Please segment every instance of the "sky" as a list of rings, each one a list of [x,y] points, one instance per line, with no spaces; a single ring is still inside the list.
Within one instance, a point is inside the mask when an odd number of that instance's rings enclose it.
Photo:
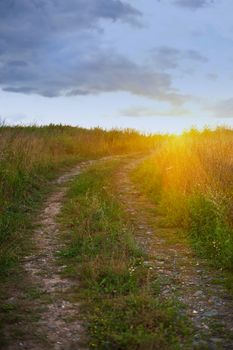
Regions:
[[[122,128],[133,128],[145,132],[172,132],[177,133],[194,126],[200,128],[205,126],[214,127],[222,125],[233,127],[233,1],[229,0],[31,0],[0,0],[0,118],[9,124],[40,124],[59,123],[85,127]]]

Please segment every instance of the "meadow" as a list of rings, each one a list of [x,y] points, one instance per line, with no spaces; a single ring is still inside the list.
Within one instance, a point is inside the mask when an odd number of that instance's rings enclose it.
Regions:
[[[233,217],[232,213],[233,177],[233,130],[227,129],[205,130],[201,132],[192,129],[180,136],[170,135],[143,135],[131,130],[115,130],[107,131],[96,128],[91,130],[59,125],[20,127],[12,127],[1,125],[0,130],[0,324],[0,347],[14,341],[22,342],[29,337],[37,342],[46,340],[46,335],[37,334],[38,322],[43,315],[43,309],[55,302],[58,295],[49,295],[27,277],[23,267],[23,256],[38,256],[38,249],[33,238],[37,216],[50,194],[59,190],[53,180],[82,161],[110,156],[108,160],[102,161],[86,169],[68,185],[61,211],[57,218],[60,229],[58,238],[61,249],[54,255],[56,263],[53,267],[56,271],[59,265],[65,267],[59,275],[75,282],[68,291],[62,293],[62,299],[72,303],[82,303],[78,317],[87,325],[87,341],[91,349],[192,349],[193,337],[196,331],[186,312],[186,306],[177,298],[175,282],[168,282],[167,276],[159,275],[153,264],[154,258],[141,245],[137,238],[139,225],[130,221],[130,215],[122,205],[116,179],[124,165],[137,164],[133,171],[129,171],[136,189],[143,192],[149,203],[153,202],[156,210],[149,212],[141,211],[136,215],[155,220],[158,214],[162,219],[164,228],[168,233],[170,228],[175,229],[175,244],[182,236],[195,253],[208,259],[208,263],[229,274],[228,282],[232,284],[233,254]],[[164,296],[164,284],[173,290],[172,296]],[[16,300],[11,301],[16,289],[18,294]],[[210,338],[204,329],[203,339]],[[220,333],[215,330],[212,334],[218,337]],[[195,349],[204,349],[199,343]],[[44,307],[39,309],[38,303]]]
[[[108,132],[97,128],[90,130],[68,126],[52,125],[41,127],[34,126],[26,127],[17,126],[11,127],[2,124],[0,127],[0,274],[2,277],[7,276],[10,272],[12,267],[16,266],[21,257],[29,247],[29,239],[30,233],[31,217],[42,201],[46,192],[51,189],[51,180],[56,176],[58,172],[85,159],[95,159],[103,156],[107,156],[117,154],[125,154],[135,152],[144,152],[154,147],[155,137],[146,137],[132,130],[113,130]]]
[[[179,136],[170,136],[161,144],[157,152],[138,167],[133,176],[135,181],[139,184],[145,193],[157,204],[159,213],[164,216],[164,224],[176,228],[186,234],[198,254],[208,259],[216,267],[231,271],[233,267],[233,176],[233,131],[225,128],[219,128],[214,131],[207,129],[200,133],[194,129]]]
[[[139,166],[134,175],[135,182],[157,203],[159,210],[166,218],[166,225],[176,227],[187,233],[193,245],[199,253],[210,259],[213,264],[219,267],[233,269],[233,221],[232,206],[233,184],[233,130],[221,128],[212,131],[207,129],[202,132],[194,130],[185,133],[181,136],[168,135],[164,136],[155,135],[145,136],[131,130],[122,131],[118,130],[106,131],[97,128],[89,130],[67,126],[53,125],[42,127],[33,126],[27,127],[12,127],[1,125],[0,130],[0,259],[1,275],[7,275],[12,267],[16,265],[28,241],[25,237],[27,230],[30,226],[30,216],[37,208],[47,192],[51,187],[51,181],[57,173],[85,159],[93,159],[111,155],[125,155],[133,153],[140,153],[145,154],[152,152],[151,156]]]

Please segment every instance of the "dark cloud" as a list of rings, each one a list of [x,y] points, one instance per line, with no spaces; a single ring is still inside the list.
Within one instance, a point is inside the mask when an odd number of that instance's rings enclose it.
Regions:
[[[38,71],[37,66],[31,65],[26,67],[22,66],[14,65],[7,67],[0,75],[0,82],[8,82],[2,89],[6,91],[26,93],[34,93],[49,97],[64,95],[79,95],[98,94],[102,92],[114,92],[121,91],[130,92],[134,94],[144,96],[163,101],[168,101],[174,104],[181,104],[186,101],[186,97],[176,92],[171,86],[171,80],[169,74],[158,72],[154,72],[123,57],[109,51],[98,50],[92,55],[90,54],[88,58],[82,57],[73,61],[72,56],[67,56],[65,66],[62,59],[41,67]]]
[[[48,47],[55,40],[59,38],[63,41],[66,36],[74,35],[78,33],[82,30],[89,30],[97,29],[98,23],[102,20],[108,20],[115,21],[119,20],[130,23],[136,23],[141,15],[140,12],[124,1],[116,0],[22,0],[0,0],[0,54],[5,53],[28,54],[29,58],[32,50],[37,49]]]
[[[137,24],[141,13],[125,1],[114,0],[0,0],[0,86],[4,91],[8,91],[29,94],[33,93],[49,97],[64,95],[79,95],[96,94],[104,92],[124,91],[139,95],[146,96],[156,99],[169,101],[174,104],[181,104],[186,100],[186,96],[181,95],[173,89],[170,76],[162,72],[157,72],[131,61],[111,50],[102,47],[101,34],[101,21],[106,20],[127,22],[131,25]]]
[[[203,8],[212,4],[213,4],[214,0],[175,0],[174,3],[175,4],[181,7],[187,8],[190,9],[196,9]]]
[[[52,31],[76,30],[78,28],[88,28],[96,24],[101,19],[109,19],[114,21],[119,20],[130,22],[139,16],[142,16],[140,12],[125,1],[117,0],[33,0],[1,0],[0,5],[0,16],[3,21],[3,25],[12,21],[19,22],[22,26],[17,28],[14,26],[16,30],[22,30],[31,27],[38,32],[43,31],[44,29]]]
[[[196,50],[180,50],[172,47],[162,46],[164,47],[159,47],[152,50],[152,58],[156,64],[159,68],[167,70],[168,69],[176,69],[179,65],[185,61],[189,62],[190,61],[200,63],[204,63],[208,62],[208,59]]]

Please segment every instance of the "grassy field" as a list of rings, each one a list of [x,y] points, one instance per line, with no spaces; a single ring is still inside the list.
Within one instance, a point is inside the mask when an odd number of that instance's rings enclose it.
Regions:
[[[130,130],[123,131],[114,130],[107,132],[98,128],[91,130],[59,125],[51,125],[44,127],[10,127],[2,125],[0,128],[0,275],[2,279],[9,274],[12,267],[15,267],[22,254],[25,254],[29,247],[28,240],[28,233],[30,236],[31,215],[39,206],[45,193],[51,188],[49,181],[57,175],[58,171],[77,163],[84,159],[93,159],[108,155],[117,154],[125,154],[135,152],[144,152],[154,147],[156,141],[156,137],[146,137]]]
[[[232,288],[233,254],[233,217],[232,213],[233,179],[233,131],[228,129],[206,130],[201,133],[193,130],[180,136],[143,136],[132,130],[118,131],[120,130],[105,131],[97,128],[92,130],[56,125],[43,127],[0,127],[0,302],[10,298],[12,290],[22,288],[25,294],[32,286],[28,285],[20,263],[22,257],[29,254],[33,249],[32,236],[36,214],[47,196],[53,189],[52,181],[61,173],[83,160],[96,159],[106,156],[119,155],[148,156],[132,174],[134,181],[155,203],[164,220],[164,224],[177,229],[177,240],[180,231],[188,237],[191,244],[200,255],[208,258],[211,264],[227,272]],[[59,219],[63,233],[61,237],[61,246],[66,246],[58,256],[58,261],[67,267],[63,274],[78,281],[80,287],[73,291],[72,301],[82,301],[82,316],[87,322],[90,348],[97,349],[155,349],[179,349],[181,345],[189,350],[193,330],[184,315],[183,306],[175,300],[165,299],[160,292],[160,283],[155,271],[146,262],[151,259],[143,253],[135,242],[133,230],[122,211],[114,190],[114,175],[121,163],[120,159],[95,166],[78,177],[72,184],[68,193]],[[19,311],[9,309],[9,304],[4,303],[0,311],[3,315],[0,322],[10,324],[19,322]],[[24,310],[20,310],[23,318]]]
[[[199,134],[195,129],[180,136],[171,136],[163,143],[157,153],[141,164],[134,174],[134,179],[142,188],[158,205],[160,213],[165,216],[166,225],[181,229],[187,233],[197,252],[208,259],[214,266],[233,272],[233,205],[233,130],[218,129],[214,131],[206,130]]]
[[[67,197],[60,220],[62,224],[64,233],[62,238],[66,243],[66,248],[59,254],[61,264],[67,266],[64,275],[78,280],[78,286],[71,301],[82,301],[82,311],[88,326],[89,345],[91,349],[177,349],[189,347],[191,329],[188,320],[182,315],[181,306],[177,301],[167,299],[160,295],[160,288],[157,273],[146,262],[149,258],[140,250],[135,241],[134,234],[125,220],[119,204],[114,195],[112,176],[119,163],[115,161],[94,167],[73,182]]]

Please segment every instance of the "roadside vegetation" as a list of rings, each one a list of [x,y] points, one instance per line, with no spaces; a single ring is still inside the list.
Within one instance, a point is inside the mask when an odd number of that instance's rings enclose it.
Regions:
[[[32,126],[30,127],[11,127],[2,125],[0,128],[0,277],[2,279],[9,275],[12,267],[16,267],[21,256],[24,255],[29,247],[30,223],[31,215],[41,202],[44,195],[51,187],[48,181],[52,179],[56,176],[58,171],[77,163],[84,159],[92,159],[114,154],[125,154],[135,152],[144,152],[153,147],[156,141],[156,137],[146,137],[131,130],[120,131],[114,130],[108,132],[98,128],[90,130],[66,126],[56,125],[51,125],[43,127]]]
[[[61,239],[66,246],[59,254],[61,264],[66,266],[64,275],[78,281],[71,301],[82,302],[82,314],[87,324],[89,347],[95,349],[180,349],[182,343],[184,348],[189,345],[191,330],[189,323],[183,315],[182,306],[174,300],[167,299],[160,295],[159,279],[154,269],[148,263],[149,257],[144,254],[136,244],[132,230],[125,221],[120,205],[114,196],[113,182],[112,178],[114,171],[119,165],[117,160],[93,167],[74,181],[68,193],[60,219],[63,232]]]
[[[165,217],[165,224],[183,230],[189,237],[198,254],[208,258],[212,265],[232,273],[233,269],[233,157],[233,131],[222,128],[212,131],[207,129],[202,132],[192,130],[180,136],[170,136],[161,146],[157,153],[140,165],[133,175],[135,181],[151,198],[157,204],[159,212]]]

